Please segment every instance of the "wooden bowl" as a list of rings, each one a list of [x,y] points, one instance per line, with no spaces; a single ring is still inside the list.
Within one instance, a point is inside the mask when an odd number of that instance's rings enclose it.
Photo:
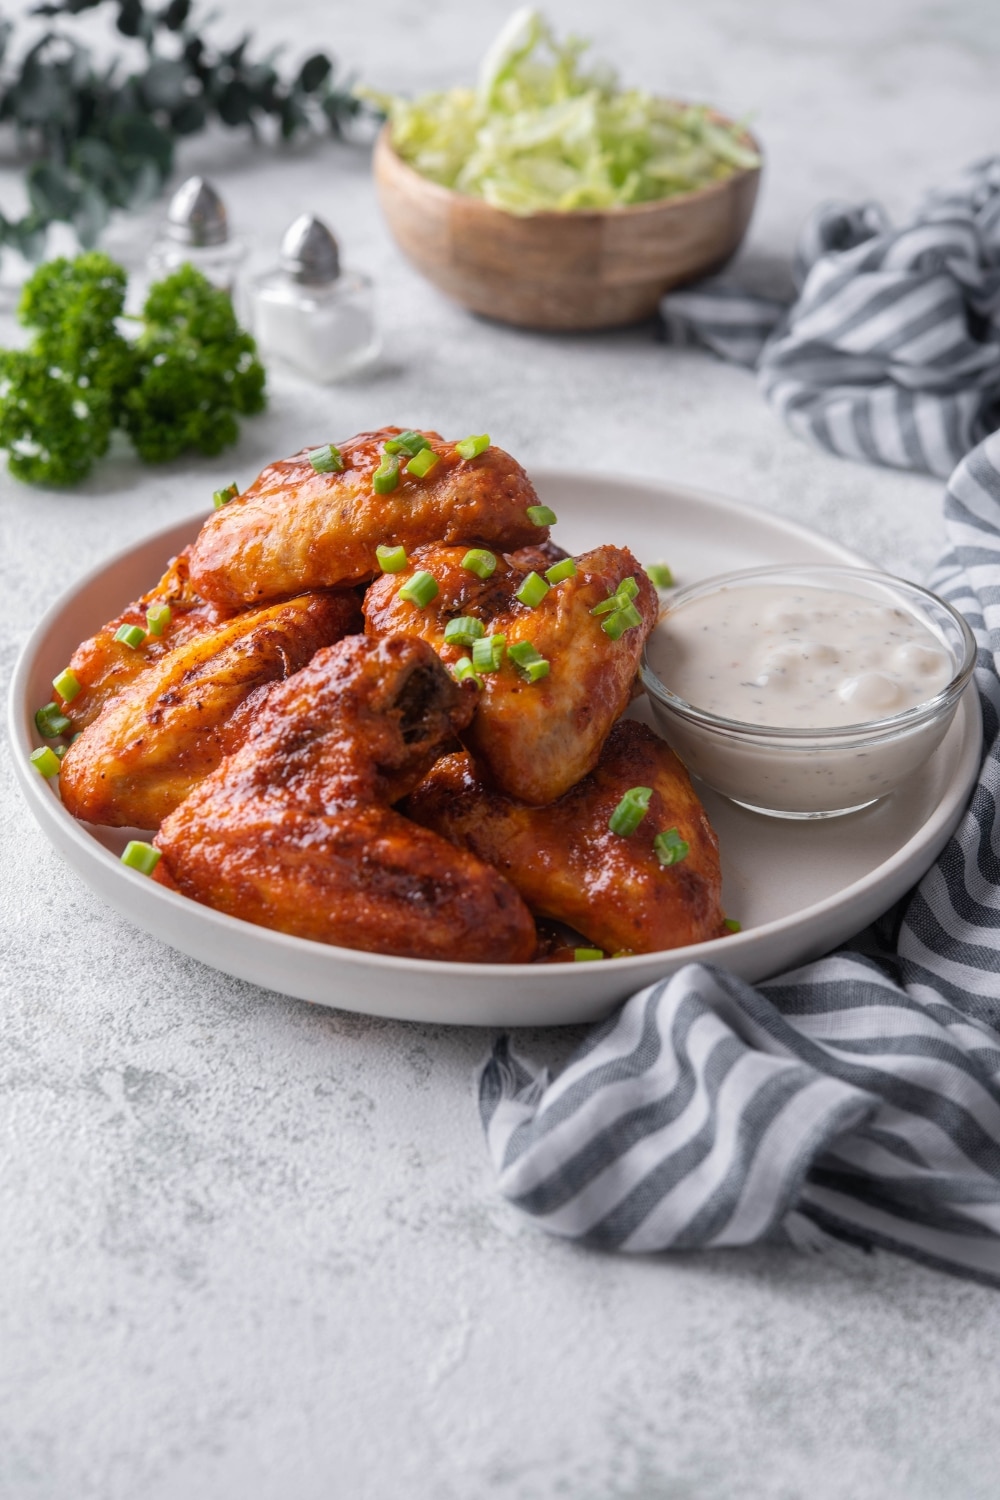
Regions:
[[[736,252],[748,225],[757,195],[760,169],[739,170],[728,178],[691,193],[623,208],[603,210],[546,211],[518,217],[479,198],[455,192],[420,175],[395,153],[387,124],[375,145],[374,171],[380,203],[392,235],[409,261],[446,295],[475,312],[518,326],[555,330],[598,329],[637,322],[653,315],[664,291],[717,270]],[[746,143],[759,150],[749,134]]]

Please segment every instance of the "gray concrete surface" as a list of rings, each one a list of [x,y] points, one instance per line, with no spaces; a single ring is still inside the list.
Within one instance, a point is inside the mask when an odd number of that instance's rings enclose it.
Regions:
[[[390,1024],[312,1009],[197,966],[122,923],[61,864],[32,823],[15,789],[4,752],[1,855],[3,1002],[0,1011],[0,1494],[7,1500],[441,1500],[738,1500],[988,1500],[999,1492],[997,1296],[883,1254],[840,1262],[769,1250],[631,1261],[592,1254],[544,1237],[497,1199],[476,1121],[471,1079],[490,1039],[482,1033]],[[269,410],[225,459],[144,471],[117,452],[79,493],[45,494],[0,481],[0,610],[5,677],[34,618],[66,584],[111,551],[190,511],[233,474],[245,483],[268,457],[387,420],[490,433],[530,465],[565,462],[697,483],[798,518],[919,579],[940,545],[938,482],[845,464],[800,445],[763,406],[750,377],[695,352],[667,353],[644,329],[580,339],[527,335],[470,319],[421,284],[397,256],[376,213],[364,153],[329,146],[284,154],[213,141],[188,149],[183,165],[210,167],[264,260],[292,216],[314,206],[340,229],[348,258],[377,276],[388,349],[379,369],[354,385],[322,391],[276,376]],[[769,153],[763,197],[745,258],[749,275],[772,275],[805,212],[822,196],[883,197],[897,213],[964,162],[997,147],[1000,27],[993,4],[842,0],[835,8],[806,3],[553,0],[555,20],[590,35],[637,81],[751,114]],[[220,24],[333,47],[373,83],[443,84],[466,73],[507,8],[498,1],[376,0],[353,8],[246,0]],[[557,1060],[573,1039],[538,1032],[517,1038],[522,1048]],[[16,179],[6,171],[0,200],[16,199]]]

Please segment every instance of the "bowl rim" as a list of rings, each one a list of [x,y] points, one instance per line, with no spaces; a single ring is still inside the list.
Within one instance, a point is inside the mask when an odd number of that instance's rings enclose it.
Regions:
[[[681,207],[730,191],[738,181],[760,176],[764,162],[763,148],[753,132],[730,117],[713,108],[711,112],[716,118],[740,129],[759,155],[760,161],[756,167],[735,168],[729,176],[696,189],[639,203],[604,208],[558,209],[542,209],[523,214],[518,214],[490,203],[484,198],[448,187],[420,173],[398,153],[392,141],[392,123],[387,118],[375,139],[373,158],[376,164],[381,156],[389,158],[393,164],[434,196],[439,196],[444,202],[457,200],[490,214],[496,214],[517,222],[530,223],[551,220],[562,222],[612,218],[630,218]]]
[[[649,661],[647,640],[639,667],[640,679],[649,696],[659,705],[688,722],[724,735],[762,742],[801,744],[809,749],[828,744],[837,745],[888,738],[937,718],[955,705],[971,679],[977,660],[978,642],[966,619],[954,606],[929,589],[888,572],[839,564],[783,564],[734,571],[699,581],[673,593],[659,615],[658,625],[674,610],[694,598],[752,581],[799,574],[819,574],[832,580],[856,580],[875,584],[921,606],[925,612],[927,604],[943,611],[957,627],[962,644],[961,655],[952,649],[952,659],[958,663],[948,683],[931,698],[891,715],[840,725],[812,727],[754,724],[701,709],[667,687]]]

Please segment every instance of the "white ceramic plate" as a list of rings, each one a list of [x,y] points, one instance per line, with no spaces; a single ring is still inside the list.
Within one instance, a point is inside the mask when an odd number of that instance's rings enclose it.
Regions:
[[[122,866],[117,857],[133,830],[102,829],[78,823],[62,808],[57,792],[29,765],[35,709],[51,697],[50,683],[80,641],[152,584],[170,557],[193,539],[202,515],[176,525],[104,564],[56,603],[31,636],[16,667],[10,698],[10,730],[18,776],[33,813],[55,848],[110,905],[159,939],[227,973],[309,1001],[377,1015],[420,1021],[493,1025],[548,1025],[595,1020],[635,989],[696,959],[721,964],[754,982],[828,951],[892,904],[931,864],[958,822],[978,770],[981,730],[977,699],[968,692],[948,735],[931,761],[900,791],[869,810],[827,822],[787,822],[749,813],[706,790],[703,798],[722,845],[725,911],[744,925],[737,935],[656,955],[577,965],[476,965],[408,960],[322,945],[254,926],[195,903]],[[608,541],[630,546],[641,562],[668,561],[680,585],[726,570],[783,562],[861,562],[865,560],[787,521],[705,493],[673,486],[593,476],[542,473],[533,476],[541,498],[559,514],[558,539],[575,553]]]

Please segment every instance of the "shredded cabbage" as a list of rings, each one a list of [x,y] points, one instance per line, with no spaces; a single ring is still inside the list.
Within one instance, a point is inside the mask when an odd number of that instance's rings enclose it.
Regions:
[[[558,42],[541,14],[526,6],[512,16],[484,56],[476,89],[458,87],[409,100],[370,93],[388,115],[394,149],[415,171],[443,185],[522,216],[545,210],[600,209],[641,203],[695,190],[760,163],[742,128],[719,120],[707,107],[670,102],[637,89],[621,90],[613,73],[603,66],[586,72],[580,63],[587,44],[576,39]]]

